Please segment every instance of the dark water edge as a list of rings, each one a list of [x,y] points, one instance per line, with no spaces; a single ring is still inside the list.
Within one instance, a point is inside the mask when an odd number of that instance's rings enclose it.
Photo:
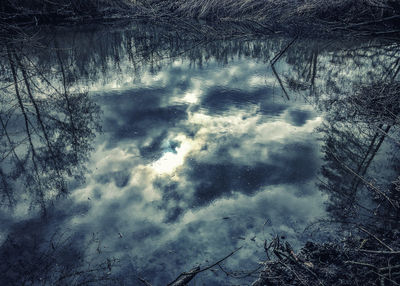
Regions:
[[[101,283],[119,285],[137,283],[137,275],[161,286],[198,263],[206,267],[245,242],[245,254],[231,257],[224,266],[237,271],[234,275],[210,272],[198,275],[206,285],[236,282],[232,276],[244,276],[258,267],[257,261],[265,259],[263,237],[270,243],[277,236],[282,240],[289,240],[296,250],[311,236],[298,234],[311,221],[303,218],[318,218],[304,202],[311,201],[313,206],[324,206],[319,194],[329,195],[327,220],[339,221],[346,236],[355,225],[366,227],[395,250],[398,240],[396,236],[385,236],[397,228],[391,202],[396,201],[396,187],[390,184],[398,175],[397,129],[398,97],[398,47],[396,43],[373,41],[360,42],[298,39],[281,57],[273,70],[269,62],[293,40],[282,37],[212,41],[154,26],[135,25],[127,27],[65,29],[49,31],[35,38],[2,46],[2,117],[4,125],[2,131],[2,186],[5,234],[1,252],[6,283],[25,280],[43,284],[73,285],[96,279],[95,285]],[[149,168],[140,166],[164,167],[163,160],[186,149],[185,142],[194,142],[201,134],[206,140],[185,159],[184,166],[175,173],[188,181],[165,180],[162,176],[150,182]],[[183,205],[202,219],[189,221],[180,231],[184,235],[163,245],[160,238],[184,218],[187,212]],[[315,241],[322,242],[338,230],[327,222],[324,226],[313,230]],[[281,203],[282,208],[270,218],[249,216],[253,210],[255,200],[260,210],[267,212]],[[165,193],[160,203],[140,192],[149,185]],[[378,249],[383,246],[360,230],[363,248]],[[279,143],[258,138],[260,127]],[[165,212],[159,221],[150,219],[155,214],[146,214],[146,210]],[[275,201],[258,190],[268,185]],[[319,120],[321,124],[315,134],[306,128]],[[389,201],[365,182],[371,182],[387,196],[392,196]],[[109,198],[102,202],[109,190],[122,200]],[[119,146],[123,148],[114,161],[112,151]],[[276,131],[290,130],[289,137],[281,137]],[[265,127],[274,122],[283,126],[276,129]],[[142,227],[130,229],[135,218]],[[97,164],[108,156],[112,158],[105,165]],[[133,217],[127,206],[138,207]],[[27,132],[25,117],[31,132],[32,145]],[[135,166],[139,180],[129,171]],[[196,196],[186,196],[186,190],[193,190]],[[266,227],[269,233],[267,238],[260,235]],[[282,226],[294,226],[295,234]],[[242,284],[255,280],[249,275]],[[14,87],[19,86],[21,103]],[[234,117],[239,120],[237,125],[230,125]],[[234,240],[225,240],[227,231]],[[241,125],[252,127],[240,132]],[[29,112],[24,115],[20,102]],[[13,83],[13,68],[18,80]],[[78,270],[82,276],[70,276]],[[30,206],[31,212],[20,211]],[[262,154],[266,148],[272,155]],[[212,241],[219,236],[220,244]],[[142,184],[129,185],[136,180]],[[130,202],[144,202],[136,206]],[[290,215],[297,212],[306,216]],[[215,212],[209,212],[213,203]]]

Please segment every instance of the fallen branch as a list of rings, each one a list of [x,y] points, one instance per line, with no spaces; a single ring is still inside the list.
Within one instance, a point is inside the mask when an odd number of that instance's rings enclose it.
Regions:
[[[189,282],[199,273],[203,272],[212,268],[218,265],[225,260],[234,254],[242,248],[242,246],[241,246],[223,258],[219,260],[215,263],[209,266],[202,269],[201,270],[199,266],[192,269],[188,272],[181,273],[174,281],[170,282],[167,286],[183,286],[187,284]]]
[[[377,237],[364,228],[360,226],[358,226],[359,229],[371,236],[375,239],[382,245],[388,249],[392,252],[395,251],[390,247]]]
[[[289,96],[283,84],[281,79],[276,71],[273,64],[272,66],[271,64],[272,70],[277,79],[279,84],[287,99],[290,100]]]
[[[152,284],[151,284],[144,279],[140,277],[138,277],[136,278],[144,284],[144,285],[148,286],[152,286]]]
[[[399,255],[400,253],[400,251],[379,251],[373,250],[361,249],[356,250],[359,251],[367,253],[376,254],[395,255]]]
[[[297,35],[292,41],[288,43],[286,47],[273,57],[271,61],[270,62],[272,67],[280,58],[288,49],[297,39],[298,37]]]
[[[370,182],[366,180],[363,176],[360,175],[349,167],[343,162],[331,151],[330,150],[331,155],[347,170],[351,173],[358,178],[373,190],[377,193],[384,197],[390,204],[394,209],[398,209],[398,206],[384,193],[376,187]]]

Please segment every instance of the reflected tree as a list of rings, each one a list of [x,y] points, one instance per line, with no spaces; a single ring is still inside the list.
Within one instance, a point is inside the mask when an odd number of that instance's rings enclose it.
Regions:
[[[399,141],[398,126],[399,104],[398,106],[399,83],[396,79],[398,72],[398,59],[392,59],[393,51],[397,52],[398,46],[389,47],[374,47],[351,49],[348,53],[360,55],[353,60],[363,73],[355,74],[347,83],[340,70],[348,65],[347,61],[335,58],[330,61],[329,65],[335,64],[328,80],[319,81],[324,84],[313,87],[316,105],[326,112],[326,121],[319,129],[322,136],[324,158],[325,162],[320,170],[323,178],[319,187],[330,195],[330,200],[328,209],[336,220],[348,223],[365,223],[369,221],[375,228],[383,225],[387,215],[383,216],[378,215],[382,209],[389,210],[392,215],[397,214],[399,208],[393,195],[391,182],[395,180],[399,173],[398,156]],[[374,56],[360,61],[361,56],[369,53]],[[371,64],[375,67],[374,71],[365,73]],[[321,63],[323,70],[326,63]]]
[[[336,219],[349,221],[360,220],[360,216],[373,217],[377,207],[385,205],[385,203],[394,204],[391,200],[387,189],[398,174],[398,168],[395,163],[391,164],[391,170],[377,171],[384,162],[397,162],[399,112],[398,97],[400,91],[397,78],[399,73],[399,46],[395,44],[370,41],[355,45],[353,42],[343,43],[339,46],[329,41],[322,41],[311,47],[300,40],[286,55],[286,61],[289,65],[289,72],[286,73],[285,80],[287,86],[292,92],[301,94],[306,100],[314,104],[325,113],[325,121],[319,129],[325,161],[321,169],[322,178],[320,188],[331,196],[328,208]],[[377,176],[384,176],[384,180],[378,180]]]
[[[66,231],[58,230],[48,233],[48,228],[44,225],[48,222],[34,219],[17,225],[0,247],[0,270],[2,274],[0,278],[1,285],[103,285],[118,284],[117,279],[114,275],[115,269],[118,265],[118,259],[112,258],[108,258],[95,250],[101,243],[97,236],[93,234],[90,240],[86,242],[75,236],[67,234]]]
[[[313,51],[301,51],[298,56],[294,50],[288,56],[291,61],[293,73],[286,77],[286,82],[293,92],[297,92],[324,112],[324,122],[318,130],[321,137],[321,148],[324,155],[319,188],[329,196],[327,207],[329,217],[312,226],[319,232],[325,228],[331,237],[331,243],[317,242],[308,242],[297,254],[287,242],[283,243],[277,238],[266,247],[267,256],[269,251],[276,256],[276,260],[268,264],[254,285],[396,285],[400,282],[399,273],[392,271],[393,267],[399,267],[399,234],[400,198],[399,194],[400,150],[399,121],[400,107],[399,103],[400,85],[398,77],[399,69],[399,48],[397,44],[384,44],[370,42],[342,48],[334,52],[335,47],[319,49],[318,62],[314,65]]]
[[[390,198],[391,194],[387,189],[398,174],[397,155],[399,145],[398,126],[398,104],[392,104],[398,96],[397,82],[375,82],[368,85],[359,85],[356,92],[340,101],[336,108],[331,110],[333,116],[319,129],[323,134],[323,147],[325,163],[320,171],[325,178],[325,183],[321,184],[321,188],[328,191],[331,195],[331,201],[329,209],[339,218],[353,218],[360,219],[358,215],[363,214],[374,215],[384,205],[396,210],[400,207]],[[389,164],[392,170],[385,168]],[[383,181],[379,178],[383,176]]]
[[[1,144],[1,163],[0,168],[2,201],[6,205],[12,207],[20,199],[31,200],[31,206],[39,205],[44,215],[46,211],[46,204],[54,198],[68,193],[68,178],[83,179],[84,163],[88,157],[95,131],[99,129],[99,109],[89,97],[87,92],[74,91],[67,77],[66,67],[59,56],[58,67],[54,67],[53,78],[46,77],[46,71],[25,53],[24,49],[9,43],[1,48],[4,53],[3,70],[5,70],[2,81],[1,96],[2,103],[0,112]]]

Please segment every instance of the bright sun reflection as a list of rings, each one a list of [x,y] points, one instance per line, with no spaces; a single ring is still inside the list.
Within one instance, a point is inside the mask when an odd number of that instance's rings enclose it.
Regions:
[[[175,149],[175,153],[170,151],[165,153],[160,159],[154,162],[151,166],[156,173],[161,174],[169,174],[173,172],[177,168],[183,164],[186,156],[193,147],[193,142],[184,135],[181,135],[174,139],[182,143],[181,145]]]

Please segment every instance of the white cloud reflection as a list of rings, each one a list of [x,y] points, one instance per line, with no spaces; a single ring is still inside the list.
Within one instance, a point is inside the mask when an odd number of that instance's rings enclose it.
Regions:
[[[284,100],[268,67],[253,60],[238,60],[224,67],[211,60],[200,69],[192,67],[188,61],[174,61],[157,73],[144,71],[139,78],[133,78],[126,63],[121,59],[121,72],[110,75],[106,82],[96,82],[89,88],[103,110],[103,128],[105,132],[97,137],[85,183],[76,187],[68,204],[82,206],[62,224],[90,240],[94,232],[100,238],[103,251],[129,262],[130,268],[121,272],[146,274],[161,273],[151,282],[162,285],[178,271],[188,270],[195,264],[220,258],[239,246],[245,246],[234,260],[227,262],[229,267],[238,267],[241,263],[250,264],[263,257],[262,241],[276,234],[286,235],[292,242],[300,241],[302,228],[314,219],[324,214],[323,203],[324,199],[313,184],[319,165],[319,150],[312,131],[323,120],[301,101]]]
[[[195,263],[214,259],[224,255],[240,245],[245,245],[244,251],[230,265],[234,266],[242,261],[253,260],[262,253],[261,242],[272,235],[283,234],[293,241],[299,241],[299,233],[306,224],[324,214],[323,203],[325,199],[317,190],[313,181],[319,165],[318,148],[312,131],[321,123],[322,118],[314,113],[310,107],[301,102],[285,101],[274,87],[272,75],[266,73],[265,65],[256,62],[243,60],[233,63],[228,67],[220,67],[210,62],[207,67],[199,70],[190,68],[187,62],[174,63],[160,73],[150,76],[144,74],[141,81],[136,81],[126,93],[121,93],[120,99],[126,98],[120,104],[110,96],[102,104],[105,118],[113,118],[112,122],[118,122],[118,126],[111,125],[99,140],[103,142],[93,154],[92,173],[84,187],[75,191],[74,196],[78,202],[90,199],[90,209],[86,215],[75,220],[76,225],[90,225],[90,232],[101,232],[104,245],[123,258],[128,252],[130,261],[143,273],[162,266],[164,274],[171,267],[187,270]],[[152,85],[163,90],[147,90],[146,95],[140,93],[142,87]],[[187,116],[178,116],[174,113],[181,105]],[[203,192],[206,188],[209,193],[209,200]],[[124,239],[118,238],[119,231],[124,234]],[[162,120],[157,118],[166,110]],[[191,257],[189,261],[181,260],[185,257]],[[152,264],[155,258],[159,267]],[[148,107],[140,102],[148,102]]]
[[[178,167],[183,165],[185,160],[186,155],[192,150],[195,143],[193,140],[191,140],[184,135],[179,135],[173,139],[180,143],[180,146],[173,150],[169,150],[163,154],[161,158],[151,164],[152,169],[158,174],[169,174],[175,171]]]

